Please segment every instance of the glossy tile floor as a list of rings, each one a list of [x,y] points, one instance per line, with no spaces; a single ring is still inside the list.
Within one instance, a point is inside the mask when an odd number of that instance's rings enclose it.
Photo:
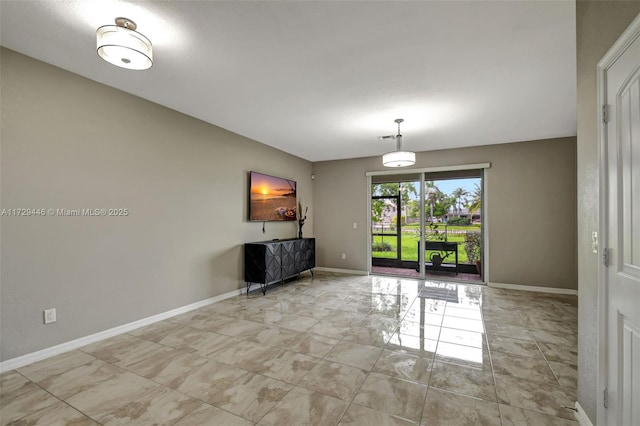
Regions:
[[[259,292],[230,299],[6,373],[1,375],[1,424],[97,424],[224,425],[472,425],[576,425],[572,411],[561,407],[575,405],[577,297],[371,276],[318,275],[271,288],[265,297]]]
[[[454,272],[442,271],[436,271],[426,270],[426,280],[444,280],[458,282],[465,282],[482,283],[482,277],[478,274],[464,273],[460,272],[456,275]],[[372,269],[373,274],[378,275],[386,275],[419,279],[420,273],[414,269],[408,268],[399,268],[389,267],[373,266]]]

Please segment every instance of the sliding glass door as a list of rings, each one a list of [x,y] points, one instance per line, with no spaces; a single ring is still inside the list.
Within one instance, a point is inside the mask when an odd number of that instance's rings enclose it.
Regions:
[[[483,199],[483,169],[448,172],[371,176],[371,273],[447,280],[483,282],[482,255],[484,251],[482,203]]]
[[[371,231],[372,239],[371,243],[372,261],[381,273],[387,272],[399,275],[418,276],[418,245],[420,234],[419,181],[398,180],[394,182],[377,182],[372,184],[371,215]]]

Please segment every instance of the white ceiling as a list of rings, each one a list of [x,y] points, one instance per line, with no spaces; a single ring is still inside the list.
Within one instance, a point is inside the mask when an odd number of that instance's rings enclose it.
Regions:
[[[403,118],[404,149],[418,151],[512,142],[576,135],[575,6],[574,1],[373,1],[255,1],[126,2],[104,1],[0,1],[0,42],[3,46],[224,128],[311,161],[373,156],[396,149],[394,142],[380,142],[375,136],[396,133],[395,118]],[[131,71],[115,67],[97,58],[94,33],[99,26],[111,24],[116,16],[131,18],[154,45],[154,66],[148,71]]]

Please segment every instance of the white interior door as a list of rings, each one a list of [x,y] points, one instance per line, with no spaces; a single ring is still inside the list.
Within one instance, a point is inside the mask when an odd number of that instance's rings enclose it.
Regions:
[[[607,425],[640,425],[640,36],[640,23],[637,19],[606,56],[601,63],[601,76],[605,106],[603,110],[603,147],[606,157],[604,190],[606,207],[604,224],[608,250],[608,265],[604,274],[606,293],[606,338],[600,341],[606,345],[606,364],[607,408],[605,414]]]

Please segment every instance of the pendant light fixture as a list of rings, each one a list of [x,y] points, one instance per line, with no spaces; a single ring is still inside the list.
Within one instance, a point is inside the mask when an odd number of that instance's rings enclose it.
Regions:
[[[402,151],[402,136],[400,132],[400,124],[405,120],[399,118],[393,121],[399,126],[397,135],[380,136],[379,138],[382,142],[388,139],[395,139],[397,143],[397,150],[384,154],[382,159],[384,167],[406,167],[415,164],[415,153],[408,151]]]
[[[123,68],[135,70],[145,70],[151,67],[153,63],[152,49],[152,45],[148,38],[136,31],[137,25],[131,19],[120,17],[115,19],[115,25],[108,25],[98,28],[96,33],[97,37],[97,54],[104,60],[112,64]]]

